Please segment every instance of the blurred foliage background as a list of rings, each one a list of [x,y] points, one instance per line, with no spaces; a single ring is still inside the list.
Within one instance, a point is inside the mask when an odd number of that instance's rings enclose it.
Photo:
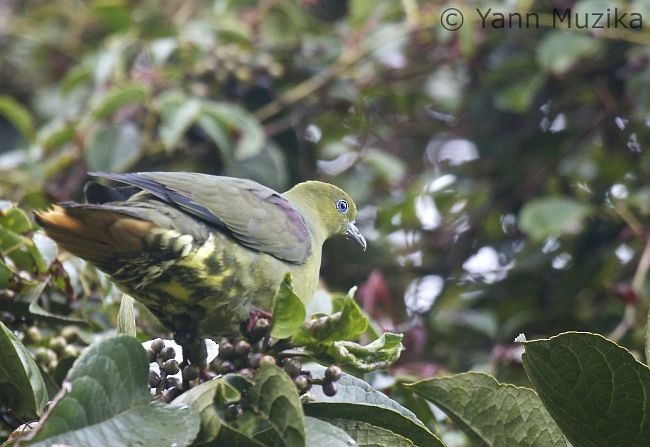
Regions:
[[[431,376],[440,371],[486,370],[504,381],[526,384],[514,338],[524,332],[529,339],[568,330],[591,331],[609,335],[642,357],[647,308],[645,279],[650,263],[648,228],[650,221],[650,24],[639,30],[492,29],[483,27],[474,8],[550,13],[554,7],[586,12],[616,7],[650,17],[648,1],[538,0],[475,2],[471,5],[411,0],[375,2],[364,0],[157,1],[151,0],[1,0],[0,5],[0,192],[3,226],[0,241],[0,309],[2,321],[19,331],[40,357],[42,367],[64,376],[66,359],[78,355],[66,346],[84,346],[113,327],[120,297],[105,278],[79,260],[59,253],[13,204],[28,212],[60,200],[79,200],[88,171],[184,170],[251,178],[281,191],[304,179],[322,179],[347,189],[360,207],[359,225],[370,243],[367,253],[360,253],[344,241],[332,241],[325,245],[322,278],[328,290],[345,290],[359,284],[358,299],[382,328],[406,332],[406,350],[391,376]],[[464,27],[452,33],[440,26],[440,12],[450,5],[465,12]],[[143,340],[158,334],[161,328],[143,315]],[[375,383],[389,387],[393,380],[387,374]]]

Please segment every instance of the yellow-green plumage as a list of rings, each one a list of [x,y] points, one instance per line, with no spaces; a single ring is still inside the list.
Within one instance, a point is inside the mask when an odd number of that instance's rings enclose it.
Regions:
[[[250,180],[189,173],[140,173],[136,174],[103,174],[103,176],[131,185],[127,190],[113,189],[94,185],[86,192],[91,204],[61,204],[50,211],[36,213],[37,220],[62,247],[94,264],[110,275],[120,288],[144,304],[168,327],[174,331],[188,329],[211,335],[232,334],[254,307],[269,312],[273,295],[287,271],[292,274],[295,292],[303,299],[309,299],[317,287],[323,242],[334,235],[343,234],[353,238],[365,248],[365,241],[354,225],[356,208],[351,198],[336,186],[320,182],[303,182],[281,195]],[[341,200],[347,204],[346,212],[341,211]]]

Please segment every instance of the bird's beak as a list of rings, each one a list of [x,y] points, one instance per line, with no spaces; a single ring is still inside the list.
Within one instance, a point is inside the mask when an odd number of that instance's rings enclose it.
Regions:
[[[365,251],[367,247],[367,243],[363,235],[359,231],[354,222],[350,221],[348,224],[347,229],[345,233],[346,237],[352,239]]]

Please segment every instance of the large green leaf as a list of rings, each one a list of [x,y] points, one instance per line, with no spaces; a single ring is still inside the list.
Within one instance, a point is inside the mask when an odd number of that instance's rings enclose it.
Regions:
[[[283,339],[293,336],[299,329],[305,319],[306,313],[305,308],[301,300],[293,291],[292,286],[291,275],[287,273],[273,298],[272,311],[271,336],[278,339]]]
[[[628,351],[598,334],[570,332],[546,339],[524,342],[525,352],[522,358],[525,370],[539,396],[553,418],[571,443],[576,446],[650,446],[650,420],[647,416],[650,405],[650,369],[636,360]]]
[[[265,134],[259,122],[251,115],[243,109],[231,103],[211,102],[205,101],[202,105],[202,115],[217,122],[226,128],[235,141],[234,142],[232,151],[235,158],[242,160],[256,155],[262,148],[265,141]]]
[[[219,435],[222,429],[226,424],[224,420],[224,415],[220,413],[218,407],[214,404],[218,401],[226,404],[232,402],[240,401],[240,393],[225,380],[222,378],[216,378],[191,389],[174,400],[174,403],[190,405],[199,413],[201,420],[201,428],[195,442],[200,444],[212,441]],[[251,440],[252,443],[256,442]]]
[[[558,236],[564,233],[568,233],[572,234],[578,232],[581,228],[583,219],[591,212],[591,208],[587,205],[571,198],[563,197],[546,197],[529,201],[522,209],[519,218],[521,230],[526,233],[535,240],[542,241],[548,237],[553,236]]]
[[[129,84],[114,87],[105,93],[102,97],[98,99],[94,105],[92,112],[95,117],[102,119],[108,117],[121,108],[127,105],[143,103],[148,97],[148,90],[144,85],[136,84]]]
[[[139,159],[141,154],[140,133],[139,129],[132,123],[127,123],[120,125],[115,125],[104,128],[95,133],[86,148],[86,158],[89,169],[97,171],[120,172],[127,170],[130,167]]]
[[[92,346],[76,361],[66,377],[68,392],[60,396],[52,410],[41,423],[32,441],[36,445],[68,444],[73,445],[154,445],[164,440],[167,445],[188,446],[195,438],[199,430],[200,419],[196,411],[189,406],[168,405],[152,400],[147,381],[148,359],[140,343],[135,338],[119,335]]]
[[[161,101],[161,109],[162,124],[160,130],[160,135],[166,151],[173,151],[176,147],[181,139],[190,127],[196,121],[199,116],[201,108],[200,102],[194,98],[186,98],[178,94],[170,93],[163,97]]]
[[[1,95],[0,98],[0,116],[4,118],[16,128],[26,138],[32,140],[34,133],[34,126],[33,119],[27,108],[9,96]]]
[[[345,431],[325,421],[310,417],[305,417],[305,426],[306,446],[313,446],[344,447],[356,445],[354,439]]]
[[[258,415],[268,422],[275,434],[280,445],[289,447],[296,446],[303,446],[305,443],[303,411],[296,388],[287,374],[281,369],[272,365],[259,368],[254,379],[254,385],[250,388],[248,393],[250,404]]]
[[[469,372],[448,377],[420,381],[405,386],[444,410],[448,415],[477,445],[494,447],[525,446],[567,446],[566,440],[538,397],[533,390],[500,383],[491,376],[480,373]]]
[[[30,419],[40,416],[48,400],[48,395],[43,377],[28,351],[9,329],[0,321],[0,402],[12,409],[18,417]]]
[[[412,447],[441,445],[443,444],[418,444],[399,434],[382,427],[370,424],[362,421],[349,419],[336,418],[326,419],[327,422],[343,430],[355,440],[357,446],[362,447]]]
[[[333,396],[326,396],[320,387],[314,387],[310,392],[317,402],[305,403],[304,408],[307,415],[319,418],[334,419],[347,419],[365,423],[388,430],[418,445],[437,446],[443,445],[439,439],[425,427],[415,414],[387,396],[371,387],[368,383],[349,374],[344,374],[337,382],[337,393]],[[306,367],[314,377],[323,377],[325,368],[319,365],[308,365]]]

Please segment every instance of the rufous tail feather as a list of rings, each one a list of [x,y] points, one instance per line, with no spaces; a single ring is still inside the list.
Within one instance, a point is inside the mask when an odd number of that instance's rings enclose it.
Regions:
[[[55,205],[48,211],[35,211],[35,219],[45,230],[47,235],[59,243],[64,249],[104,270],[109,270],[114,262],[125,258],[142,250],[143,246],[143,240],[154,224],[148,221],[138,219],[112,210],[102,209],[97,206],[76,206],[70,207]]]

